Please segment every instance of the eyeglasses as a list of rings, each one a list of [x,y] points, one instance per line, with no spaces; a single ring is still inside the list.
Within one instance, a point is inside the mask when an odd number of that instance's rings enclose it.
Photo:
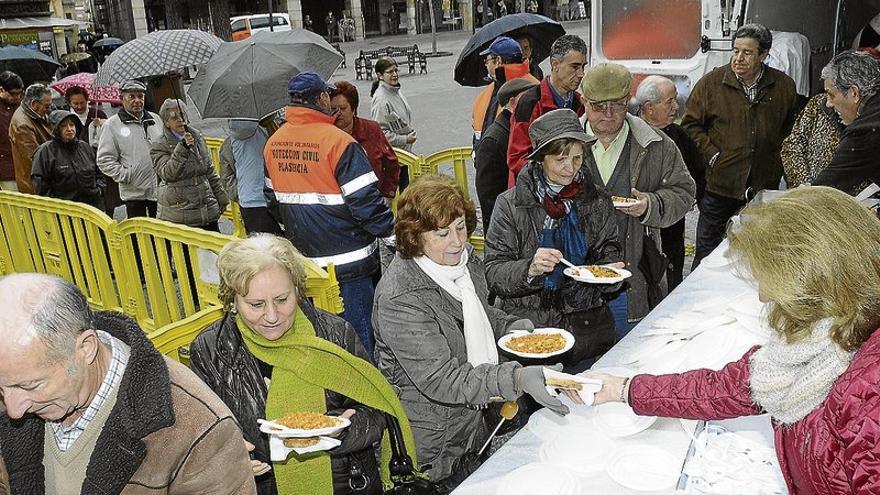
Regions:
[[[388,75],[400,73],[398,68],[391,68],[393,69],[389,69],[383,72],[383,74]]]
[[[627,110],[627,103],[618,101],[605,101],[603,102],[589,102],[590,106],[593,111],[601,113],[608,113],[606,112],[618,113]]]

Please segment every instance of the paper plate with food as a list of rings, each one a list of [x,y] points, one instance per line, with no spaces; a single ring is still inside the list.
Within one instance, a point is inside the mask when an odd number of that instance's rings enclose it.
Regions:
[[[560,395],[561,391],[567,391],[576,392],[585,406],[593,404],[594,394],[602,389],[602,381],[578,375],[573,375],[553,370],[545,367],[543,370],[545,378],[546,389],[549,395],[554,396]]]
[[[557,328],[540,328],[531,332],[523,331],[514,331],[500,338],[497,345],[503,350],[519,357],[541,359],[565,353],[572,348],[575,342],[574,336],[566,330]]]
[[[626,197],[616,196],[612,196],[611,198],[614,207],[619,208],[631,206],[638,203],[638,199]]]
[[[293,412],[273,421],[259,420],[261,432],[276,436],[280,438],[307,438],[331,435],[349,426],[350,422],[349,418],[330,416],[312,412]]]
[[[291,451],[295,452],[300,455],[312,452],[330,450],[341,445],[341,441],[337,439],[328,437],[286,438],[271,435],[269,436],[270,458],[271,462],[281,462],[287,459]]]
[[[568,267],[562,272],[566,275],[578,281],[593,284],[613,284],[618,283],[632,276],[631,272],[625,269],[615,267],[611,265],[584,265],[577,267]]]

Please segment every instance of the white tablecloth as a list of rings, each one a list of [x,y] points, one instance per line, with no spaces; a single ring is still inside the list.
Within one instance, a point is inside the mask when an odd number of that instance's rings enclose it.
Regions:
[[[656,363],[644,367],[631,363],[625,365],[648,339],[643,336],[659,319],[669,317],[685,318],[695,310],[711,314],[723,314],[730,302],[746,294],[757,295],[754,282],[740,278],[729,264],[724,268],[701,266],[692,273],[625,338],[598,361],[594,368],[622,366],[645,372],[658,367]],[[527,427],[521,430],[454,491],[452,495],[491,495],[495,493],[503,477],[520,466],[539,461],[539,451],[543,441]],[[657,422],[647,430],[632,436],[615,439],[616,446],[635,445],[649,445],[663,449],[684,462],[691,440],[678,419],[658,418]],[[669,371],[680,371],[702,367],[720,368],[724,363],[738,359],[752,346],[763,341],[759,333],[747,330],[739,323],[725,325],[723,357],[713,366],[708,366],[700,360],[706,356],[687,356],[683,363],[671,363]],[[582,494],[642,494],[647,493],[622,487],[603,471],[588,477],[581,477]],[[726,425],[732,429],[754,430],[758,433],[749,436],[772,446],[769,418],[763,417],[729,421]],[[726,249],[726,240],[713,256]],[[654,493],[675,493],[675,489],[670,489]],[[678,360],[678,356],[671,356],[670,361]],[[590,449],[591,445],[585,444],[583,449]]]

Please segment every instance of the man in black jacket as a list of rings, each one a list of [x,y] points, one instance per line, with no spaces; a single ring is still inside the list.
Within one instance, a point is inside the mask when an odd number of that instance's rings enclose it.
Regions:
[[[696,200],[698,205],[705,191],[705,165],[704,160],[695,143],[688,133],[680,126],[674,122],[679,106],[677,100],[678,95],[675,83],[666,77],[652,75],[645,78],[640,84],[636,92],[635,97],[639,117],[651,125],[661,129],[674,141],[682,156],[688,171],[696,183]],[[678,222],[661,230],[661,242],[662,250],[669,260],[667,271],[667,284],[669,293],[682,282],[685,253],[684,237],[685,229],[685,220],[683,216]]]
[[[483,134],[475,158],[475,166],[476,170],[475,185],[481,208],[484,233],[488,231],[489,224],[496,199],[507,187],[509,170],[507,166],[507,150],[510,131],[511,101],[522,92],[537,85],[532,81],[522,78],[517,78],[504,83],[498,91],[498,103],[504,108]]]
[[[841,132],[840,142],[830,164],[819,175],[812,184],[830,186],[855,195],[866,185],[872,182],[880,183],[880,159],[877,151],[880,146],[880,97],[876,96],[880,88],[880,60],[867,52],[859,51],[848,51],[837,55],[823,70],[821,74],[827,95],[827,105],[837,112],[846,128]]]

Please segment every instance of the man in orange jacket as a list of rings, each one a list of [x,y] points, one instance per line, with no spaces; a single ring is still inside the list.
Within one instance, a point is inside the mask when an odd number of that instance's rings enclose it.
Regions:
[[[286,121],[268,140],[264,150],[267,179],[265,190],[269,207],[283,223],[286,235],[300,252],[321,267],[335,266],[344,306],[343,317],[352,325],[372,358],[374,344],[371,320],[374,287],[373,278],[380,268],[377,238],[390,247],[394,247],[393,218],[378,188],[378,180],[362,147],[347,133],[334,125],[335,116],[330,114],[330,91],[337,89],[313,72],[303,72],[292,78],[287,89],[292,100],[285,113]]]
[[[541,82],[530,74],[530,60],[524,60],[521,45],[511,38],[504,36],[500,36],[493,41],[489,48],[480,53],[484,60],[490,82],[477,97],[472,108],[473,126],[474,131],[473,144],[474,150],[478,147],[482,132],[494,121],[501,108],[498,103],[497,94],[499,89],[505,82],[519,78],[524,78],[537,84]]]

